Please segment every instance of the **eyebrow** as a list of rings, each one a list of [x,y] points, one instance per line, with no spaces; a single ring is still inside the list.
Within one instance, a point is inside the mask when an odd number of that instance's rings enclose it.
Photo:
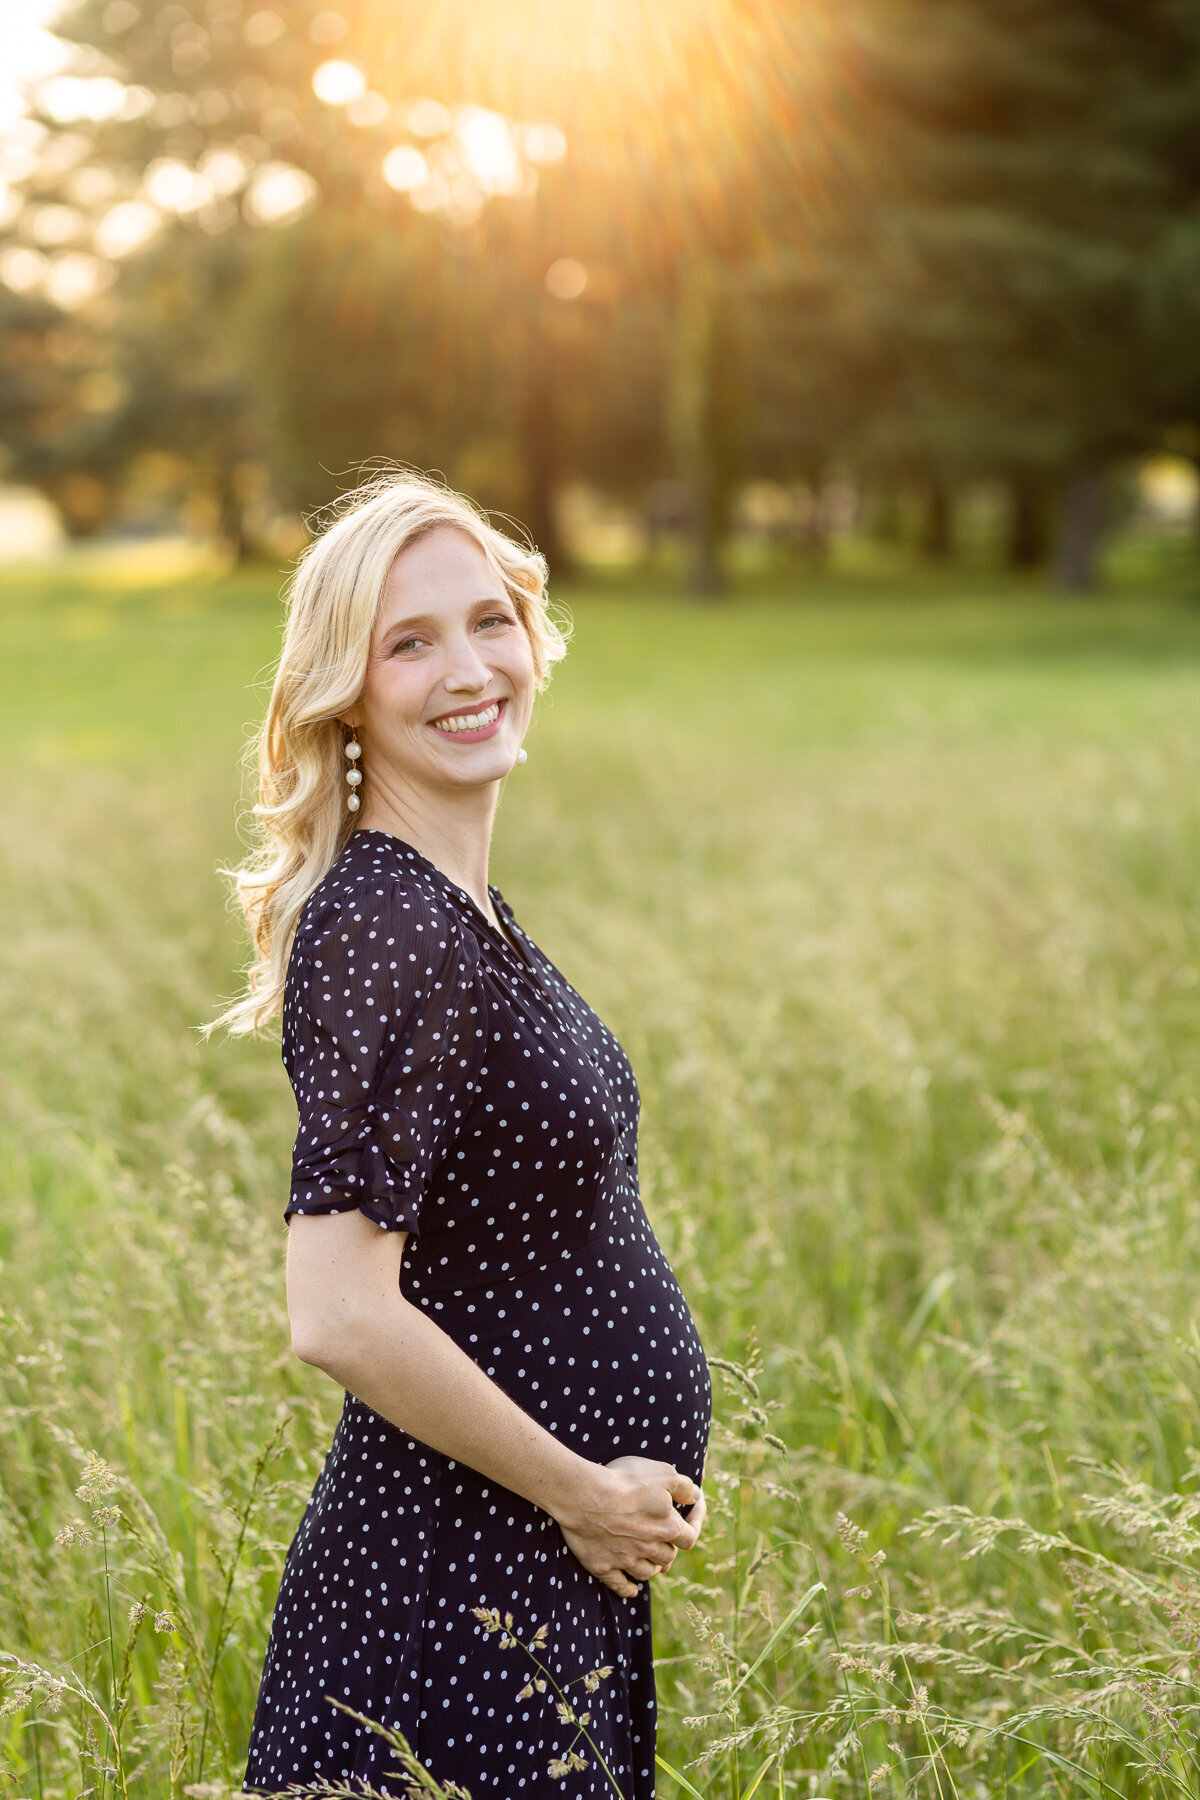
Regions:
[[[411,616],[388,624],[381,635],[386,638],[394,634],[407,632],[421,626],[429,626],[437,623],[434,615],[426,613]],[[498,595],[482,597],[471,602],[470,607],[489,606],[506,604],[512,607],[513,603],[507,593]]]

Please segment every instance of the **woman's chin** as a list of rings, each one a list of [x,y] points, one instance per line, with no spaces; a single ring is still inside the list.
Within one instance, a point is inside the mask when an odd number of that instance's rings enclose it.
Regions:
[[[517,761],[516,750],[510,746],[492,741],[469,746],[455,747],[436,756],[436,772],[430,771],[433,780],[438,784],[469,787],[484,785],[502,779],[510,773]]]

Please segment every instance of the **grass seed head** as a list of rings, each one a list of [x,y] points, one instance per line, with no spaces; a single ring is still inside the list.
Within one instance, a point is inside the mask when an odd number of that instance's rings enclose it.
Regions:
[[[114,1490],[119,1483],[111,1467],[93,1451],[88,1453],[83,1469],[80,1483],[76,1490],[76,1495],[91,1507],[100,1507],[106,1495]]]
[[[68,1522],[59,1529],[54,1540],[62,1547],[87,1546],[94,1541],[94,1533],[90,1527]]]

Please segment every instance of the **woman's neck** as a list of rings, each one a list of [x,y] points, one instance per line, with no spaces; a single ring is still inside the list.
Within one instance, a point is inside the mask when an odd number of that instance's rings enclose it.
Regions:
[[[384,777],[370,784],[359,826],[384,831],[413,846],[455,884],[464,890],[492,923],[497,923],[488,888],[488,863],[493,824],[499,797],[499,781],[475,788],[430,794],[409,788],[397,790]]]

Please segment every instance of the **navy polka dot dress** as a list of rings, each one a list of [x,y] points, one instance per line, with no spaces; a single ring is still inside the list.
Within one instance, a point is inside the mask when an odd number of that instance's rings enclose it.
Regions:
[[[639,1098],[631,1067],[613,1035],[520,928],[497,889],[489,892],[508,935],[497,931],[474,902],[416,850],[386,832],[360,830],[304,908],[288,969],[282,1046],[301,1114],[288,1215],[359,1208],[384,1229],[408,1231],[400,1287],[532,1417],[597,1464],[631,1453],[666,1460],[697,1482],[703,1474],[710,1414],[708,1370],[689,1312],[639,1201],[636,1160]],[[577,1562],[548,1513],[407,1435],[348,1394],[332,1446],[286,1560],[251,1737],[245,1788],[268,1793],[366,1777],[384,1795],[406,1792],[387,1744],[333,1706],[330,1696],[400,1731],[433,1774],[483,1800],[614,1796],[601,1757],[625,1800],[653,1800],[655,1734],[649,1583],[620,1599]],[[506,1615],[525,1644],[538,1636],[549,1681],[500,1626]],[[587,1726],[563,1722],[555,1682]]]

